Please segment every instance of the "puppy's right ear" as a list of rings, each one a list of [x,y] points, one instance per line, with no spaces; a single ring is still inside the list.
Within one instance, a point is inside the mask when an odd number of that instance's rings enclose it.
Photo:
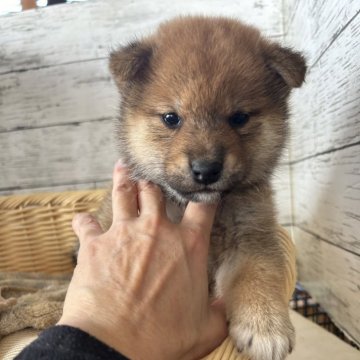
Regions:
[[[145,80],[148,74],[150,62],[152,56],[153,50],[150,44],[138,41],[136,41],[114,51],[110,55],[109,68],[118,86],[121,88],[126,84],[130,82],[139,82]]]

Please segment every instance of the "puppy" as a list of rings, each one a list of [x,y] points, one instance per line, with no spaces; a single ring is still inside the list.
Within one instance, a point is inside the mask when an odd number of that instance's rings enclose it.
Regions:
[[[160,185],[170,206],[169,217],[176,220],[187,202],[192,201],[210,203],[220,201],[212,234],[209,258],[209,276],[212,295],[224,298],[229,325],[229,331],[238,349],[254,360],[283,360],[294,345],[294,330],[289,318],[287,295],[285,289],[285,259],[276,236],[277,223],[270,180],[287,138],[288,130],[287,100],[292,88],[302,86],[307,66],[301,55],[261,37],[259,31],[236,20],[218,17],[180,17],[160,25],[156,33],[114,51],[110,56],[110,69],[121,94],[120,114],[117,135],[121,157],[129,167],[134,179],[145,179]],[[108,198],[97,216],[102,226],[106,230],[111,224],[111,205]]]

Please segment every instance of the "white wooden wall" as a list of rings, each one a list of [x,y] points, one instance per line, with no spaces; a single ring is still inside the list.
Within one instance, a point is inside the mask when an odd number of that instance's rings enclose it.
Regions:
[[[359,65],[359,0],[249,0],[235,1],[213,0],[134,0],[95,0],[77,4],[62,5],[0,17],[0,194],[22,193],[104,187],[111,177],[111,170],[116,157],[116,149],[113,136],[113,126],[117,105],[117,93],[107,68],[107,57],[110,49],[152,30],[161,21],[175,15],[191,13],[228,15],[242,19],[257,26],[269,36],[304,51],[309,60],[310,70],[306,86],[294,93],[291,143],[274,178],[277,195],[280,222],[287,226],[294,225],[293,232],[298,249],[299,278],[330,313],[338,324],[360,342],[360,281],[359,203],[360,193]]]
[[[308,59],[309,71],[305,86],[294,94],[293,101],[291,156],[291,174],[293,194],[293,206],[294,236],[298,251],[298,265],[299,279],[302,283],[330,314],[336,323],[354,339],[360,342],[360,13],[360,2],[355,0],[340,1],[334,0],[290,0],[286,3],[285,42],[305,52]]]

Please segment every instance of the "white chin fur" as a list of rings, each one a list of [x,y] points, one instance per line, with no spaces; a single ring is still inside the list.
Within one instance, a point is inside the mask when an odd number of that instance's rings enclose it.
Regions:
[[[196,192],[188,195],[184,195],[180,193],[174,189],[168,186],[167,186],[163,188],[165,191],[169,196],[169,197],[173,199],[181,204],[185,204],[190,201],[196,202],[209,203],[214,203],[218,202],[221,198],[221,193],[219,192],[200,192],[196,193]]]
[[[221,197],[221,194],[217,192],[205,193],[207,192],[201,192],[199,193],[194,193],[192,196],[191,201],[197,202],[208,203],[215,203],[219,201]]]

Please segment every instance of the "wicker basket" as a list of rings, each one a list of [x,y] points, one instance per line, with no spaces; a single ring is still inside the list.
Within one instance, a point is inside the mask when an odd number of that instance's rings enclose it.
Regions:
[[[46,193],[30,195],[16,195],[0,197],[0,271],[33,272],[42,272],[50,274],[68,273],[73,271],[72,254],[76,238],[71,227],[71,221],[76,212],[91,212],[97,209],[107,190],[91,190],[89,191],[79,191],[55,193]],[[278,235],[285,252],[288,264],[287,285],[289,300],[294,289],[296,276],[295,267],[295,250],[288,234],[283,228],[279,227]],[[214,352],[207,356],[205,360],[245,360],[244,356],[239,356],[231,341],[227,338]],[[26,344],[20,344],[15,348],[19,349]]]
[[[16,195],[0,197],[0,271],[35,272],[42,272],[51,274],[71,272],[73,270],[72,255],[76,238],[72,230],[71,223],[74,214],[78,212],[89,212],[94,211],[105,194],[106,190],[92,190],[90,191],[79,191],[55,193],[42,193],[30,195]]]

